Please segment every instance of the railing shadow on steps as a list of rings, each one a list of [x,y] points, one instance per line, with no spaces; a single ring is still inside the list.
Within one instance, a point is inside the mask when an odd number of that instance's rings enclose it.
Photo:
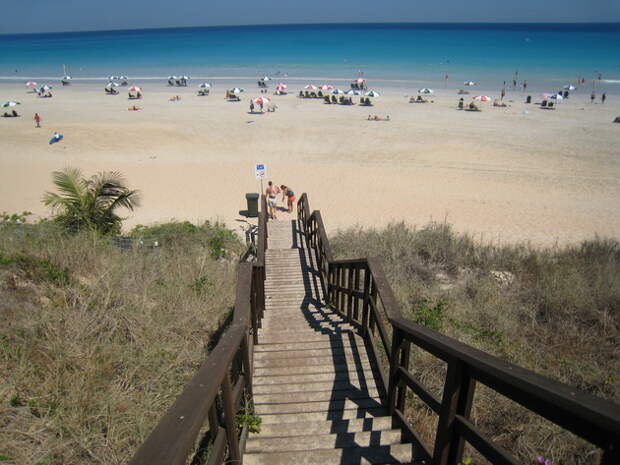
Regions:
[[[533,412],[597,446],[602,450],[601,465],[620,465],[620,406],[504,361],[404,318],[384,273],[380,260],[373,258],[334,261],[320,211],[310,211],[307,194],[303,193],[297,204],[298,224],[307,245],[314,250],[326,303],[347,319],[361,325],[361,331],[377,361],[385,360],[381,374],[387,390],[387,410],[421,447],[434,465],[457,465],[462,459],[465,442],[469,443],[491,463],[502,465],[515,465],[519,463],[516,458],[484,435],[469,418],[476,383],[482,384]],[[410,353],[412,345],[447,363],[442,399],[439,399],[410,372]],[[406,417],[405,401],[408,390],[420,398],[439,417],[432,451],[411,427]]]
[[[247,427],[240,428],[236,421],[237,413],[241,409],[245,412],[252,412],[252,401],[253,346],[257,343],[257,337],[265,307],[264,283],[265,279],[265,251],[267,247],[267,208],[265,196],[262,195],[258,221],[259,225],[256,261],[252,263],[242,263],[238,264],[236,294],[232,320],[231,324],[200,368],[131,459],[130,465],[179,465],[204,463],[205,456],[207,465],[218,465],[224,463],[242,463],[243,443],[247,435]]]

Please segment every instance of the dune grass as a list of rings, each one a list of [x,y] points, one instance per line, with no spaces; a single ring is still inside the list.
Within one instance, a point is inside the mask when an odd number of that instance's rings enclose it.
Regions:
[[[609,400],[620,402],[620,244],[615,240],[598,238],[573,245],[543,249],[522,245],[504,245],[482,244],[463,234],[456,234],[448,224],[433,223],[418,230],[399,222],[380,230],[354,227],[337,233],[329,240],[336,258],[381,257],[389,280],[406,316],[418,323],[453,337],[503,359]],[[478,386],[471,417],[480,428],[527,464],[540,455],[550,458],[556,463],[575,464],[597,463],[598,454],[595,448],[500,396]],[[443,363],[420,350],[414,350],[412,356],[415,374],[440,397],[446,368]],[[410,418],[416,429],[432,444],[436,418],[413,396],[409,396]],[[469,450],[477,464],[484,460]]]
[[[0,373],[0,463],[42,465],[125,464],[200,365],[209,351],[211,337],[230,312],[234,299],[236,259],[241,251],[241,245],[234,233],[217,224],[192,225],[186,222],[136,228],[133,232],[135,248],[124,251],[112,245],[111,240],[92,233],[66,235],[50,222],[36,225],[24,225],[15,218],[4,217],[0,223]]]

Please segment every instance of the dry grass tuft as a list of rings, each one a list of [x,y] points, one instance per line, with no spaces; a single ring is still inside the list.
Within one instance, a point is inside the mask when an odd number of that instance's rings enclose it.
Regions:
[[[125,464],[206,357],[211,337],[231,310],[236,278],[233,257],[239,252],[240,242],[220,225],[197,226],[190,237],[182,231],[158,249],[141,247],[126,251],[112,246],[109,240],[88,234],[67,237],[49,224],[17,225],[0,222],[0,370],[4,375],[0,381],[0,462],[20,465]],[[138,235],[150,232],[149,228],[142,228]]]

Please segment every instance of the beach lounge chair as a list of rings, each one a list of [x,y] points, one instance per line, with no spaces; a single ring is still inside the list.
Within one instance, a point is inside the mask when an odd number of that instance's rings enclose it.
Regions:
[[[548,103],[548,101],[547,100],[543,100],[540,105],[542,109],[543,108],[546,108]]]
[[[310,94],[309,91],[305,91],[305,98],[310,98]]]
[[[324,99],[324,103],[330,104],[332,103],[330,98],[329,96],[325,96]]]
[[[320,89],[317,94],[319,98],[323,98],[324,96],[323,92]]]
[[[315,92],[311,92],[310,95],[311,98],[317,98],[317,94]]]
[[[555,102],[549,101],[547,105],[547,108],[550,109],[554,109],[554,103]]]
[[[331,100],[333,104],[337,104],[338,102],[338,98],[337,100],[336,96],[332,96],[331,99]]]

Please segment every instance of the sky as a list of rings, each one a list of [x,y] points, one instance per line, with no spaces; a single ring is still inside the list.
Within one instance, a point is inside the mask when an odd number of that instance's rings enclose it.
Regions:
[[[237,25],[313,23],[403,22],[620,22],[620,0],[384,0],[222,0],[0,0],[2,8],[1,34],[179,27]]]

